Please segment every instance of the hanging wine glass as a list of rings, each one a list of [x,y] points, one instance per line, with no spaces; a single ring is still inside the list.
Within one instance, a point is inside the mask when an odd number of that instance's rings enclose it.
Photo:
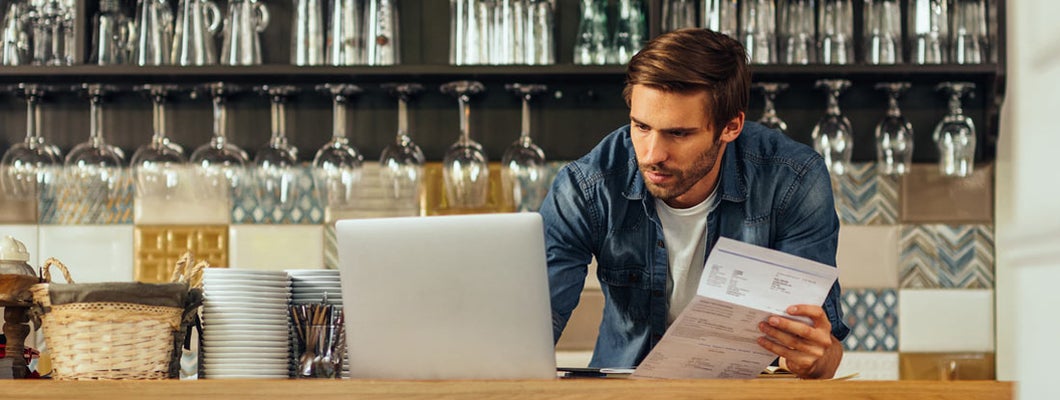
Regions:
[[[333,137],[318,150],[313,161],[313,175],[315,185],[326,205],[330,207],[346,207],[352,205],[356,198],[356,190],[360,182],[362,169],[363,157],[359,151],[350,144],[346,136],[347,132],[347,104],[350,98],[361,91],[360,87],[350,84],[328,84],[317,86],[319,90],[325,91],[331,95],[333,100]]]
[[[222,196],[227,195],[234,191],[240,190],[248,161],[247,153],[239,147],[228,142],[227,135],[227,116],[226,99],[240,88],[232,85],[219,82],[205,85],[206,89],[212,98],[213,110],[213,135],[210,141],[200,146],[194,150],[189,161],[196,166],[203,181],[204,189],[214,196]]]
[[[815,87],[826,89],[827,97],[826,114],[820,119],[814,127],[811,135],[815,150],[822,155],[831,173],[835,175],[844,175],[849,170],[852,153],[853,133],[850,121],[842,114],[838,101],[840,94],[851,85],[850,81],[841,79],[823,79],[816,82]]]
[[[19,84],[18,91],[26,100],[27,110],[26,139],[11,146],[4,154],[0,163],[3,173],[0,177],[0,184],[7,195],[13,199],[26,200],[36,199],[45,186],[54,183],[63,159],[57,147],[46,143],[40,132],[41,114],[40,103],[45,93],[44,87],[34,84]]]
[[[539,208],[548,189],[546,159],[543,150],[532,142],[530,134],[530,102],[533,96],[547,90],[547,86],[531,84],[510,84],[505,86],[507,90],[515,92],[522,99],[522,124],[519,138],[508,147],[504,153],[502,160],[502,183],[505,195],[511,197],[511,204],[516,210],[535,211]]]
[[[123,181],[123,173],[124,153],[120,148],[106,143],[103,134],[103,111],[102,106],[105,96],[115,91],[114,87],[97,84],[85,84],[81,88],[86,91],[90,101],[90,136],[88,140],[75,146],[67,156],[65,162],[66,184],[76,188],[78,192],[87,197],[99,199],[105,201],[116,196]]]
[[[380,156],[380,171],[382,180],[387,192],[388,197],[395,200],[407,200],[418,201],[421,191],[425,157],[419,146],[414,143],[409,135],[407,105],[408,101],[415,95],[423,90],[423,85],[411,83],[409,84],[389,84],[382,86],[398,97],[398,127],[395,140],[385,147]]]
[[[480,82],[472,81],[457,81],[442,85],[441,92],[457,96],[460,115],[460,136],[456,143],[450,146],[443,158],[443,179],[449,206],[456,208],[473,208],[485,206],[487,202],[489,183],[489,174],[487,158],[481,145],[470,138],[470,129],[469,125],[470,111],[468,104],[472,95],[482,92],[486,89]]]
[[[902,93],[911,87],[909,82],[887,82],[876,84],[876,89],[887,91],[888,99],[888,107],[886,115],[876,126],[875,132],[877,159],[881,173],[889,175],[905,175],[910,171],[914,144],[912,124],[903,116],[899,107],[898,100]]]
[[[135,151],[130,162],[130,166],[135,180],[137,198],[150,197],[158,197],[170,200],[176,196],[180,181],[180,170],[187,161],[182,147],[168,138],[167,133],[165,104],[171,94],[179,89],[176,85],[151,84],[141,86],[137,89],[144,91],[151,99],[153,105],[152,136],[150,141]]]
[[[963,114],[961,99],[967,93],[970,97],[976,85],[969,82],[943,82],[938,85],[936,89],[945,91],[949,97],[948,105],[949,111],[935,127],[933,137],[940,153],[939,168],[942,176],[965,177],[972,175],[976,145],[976,131],[973,119]]]
[[[778,117],[775,105],[775,98],[778,93],[785,90],[790,86],[786,83],[762,82],[753,84],[753,87],[763,92],[764,102],[763,116],[757,121],[761,124],[766,127],[778,130],[782,133],[787,133],[787,123]]]
[[[296,91],[295,86],[283,85],[267,85],[260,87],[259,91],[269,96],[271,107],[271,135],[269,141],[256,154],[254,159],[256,196],[260,206],[269,209],[278,207],[284,210],[290,210],[295,204],[299,196],[297,162],[297,149],[289,143],[286,137],[286,109],[285,105],[290,95]]]

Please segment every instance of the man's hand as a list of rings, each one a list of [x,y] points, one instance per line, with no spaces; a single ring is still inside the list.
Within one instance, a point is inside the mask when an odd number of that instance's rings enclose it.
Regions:
[[[840,363],[843,352],[841,343],[831,335],[831,325],[822,307],[813,305],[795,305],[786,310],[789,315],[807,317],[812,320],[813,325],[776,316],[769,317],[767,321],[759,323],[759,328],[766,336],[758,338],[759,345],[785,359],[787,369],[799,377],[806,379],[827,379],[833,377]]]

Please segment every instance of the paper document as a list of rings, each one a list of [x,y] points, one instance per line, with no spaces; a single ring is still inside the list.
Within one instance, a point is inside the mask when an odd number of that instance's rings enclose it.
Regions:
[[[749,379],[757,377],[777,356],[757,344],[756,340],[764,334],[757,329],[757,324],[774,314],[811,323],[808,318],[788,316],[785,311],[789,306],[799,304],[822,304],[838,275],[837,268],[777,251],[721,237],[707,259],[695,297],[669,328],[661,340],[635,370],[632,377],[686,379]]]

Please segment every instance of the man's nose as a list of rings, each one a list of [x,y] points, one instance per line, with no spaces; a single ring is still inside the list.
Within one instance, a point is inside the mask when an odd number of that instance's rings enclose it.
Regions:
[[[653,132],[646,142],[646,148],[643,157],[645,158],[639,161],[643,164],[647,164],[651,165],[661,163],[667,160],[668,156],[668,145],[663,139],[661,133]]]

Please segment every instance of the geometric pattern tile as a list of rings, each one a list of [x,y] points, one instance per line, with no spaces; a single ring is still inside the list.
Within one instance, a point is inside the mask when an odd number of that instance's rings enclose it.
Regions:
[[[994,287],[994,242],[993,227],[989,225],[950,225],[935,224],[931,225],[903,225],[900,241],[900,252],[899,276],[901,288],[939,288],[988,289]]]
[[[851,328],[851,332],[843,342],[844,350],[849,351],[889,352],[898,350],[898,327],[897,290],[890,288],[884,289],[856,289],[844,290],[841,300],[846,325]]]
[[[847,174],[841,175],[832,175],[832,185],[838,214],[841,222],[856,225],[889,225],[896,224],[898,220],[898,181],[897,177],[879,173],[876,162],[853,164]]]
[[[128,174],[122,173],[116,193],[108,194],[103,187],[93,185],[87,189],[83,185],[62,183],[42,187],[39,206],[39,224],[69,225],[76,224],[94,225],[111,224],[133,224],[133,186]]]
[[[318,224],[324,221],[324,210],[321,202],[314,189],[312,175],[312,167],[298,167],[298,178],[293,181],[297,188],[298,194],[294,204],[288,209],[278,206],[271,206],[267,207],[260,204],[254,190],[240,190],[233,199],[231,221],[235,224]],[[253,179],[246,179],[245,182],[252,183]]]
[[[324,265],[326,269],[338,269],[337,238],[334,224],[328,224],[324,226]]]
[[[136,226],[134,234],[134,280],[141,282],[152,283],[169,282],[176,262],[184,252],[190,251],[196,262],[203,260],[207,261],[211,267],[228,266],[228,229],[227,225],[205,226],[176,226]]]

